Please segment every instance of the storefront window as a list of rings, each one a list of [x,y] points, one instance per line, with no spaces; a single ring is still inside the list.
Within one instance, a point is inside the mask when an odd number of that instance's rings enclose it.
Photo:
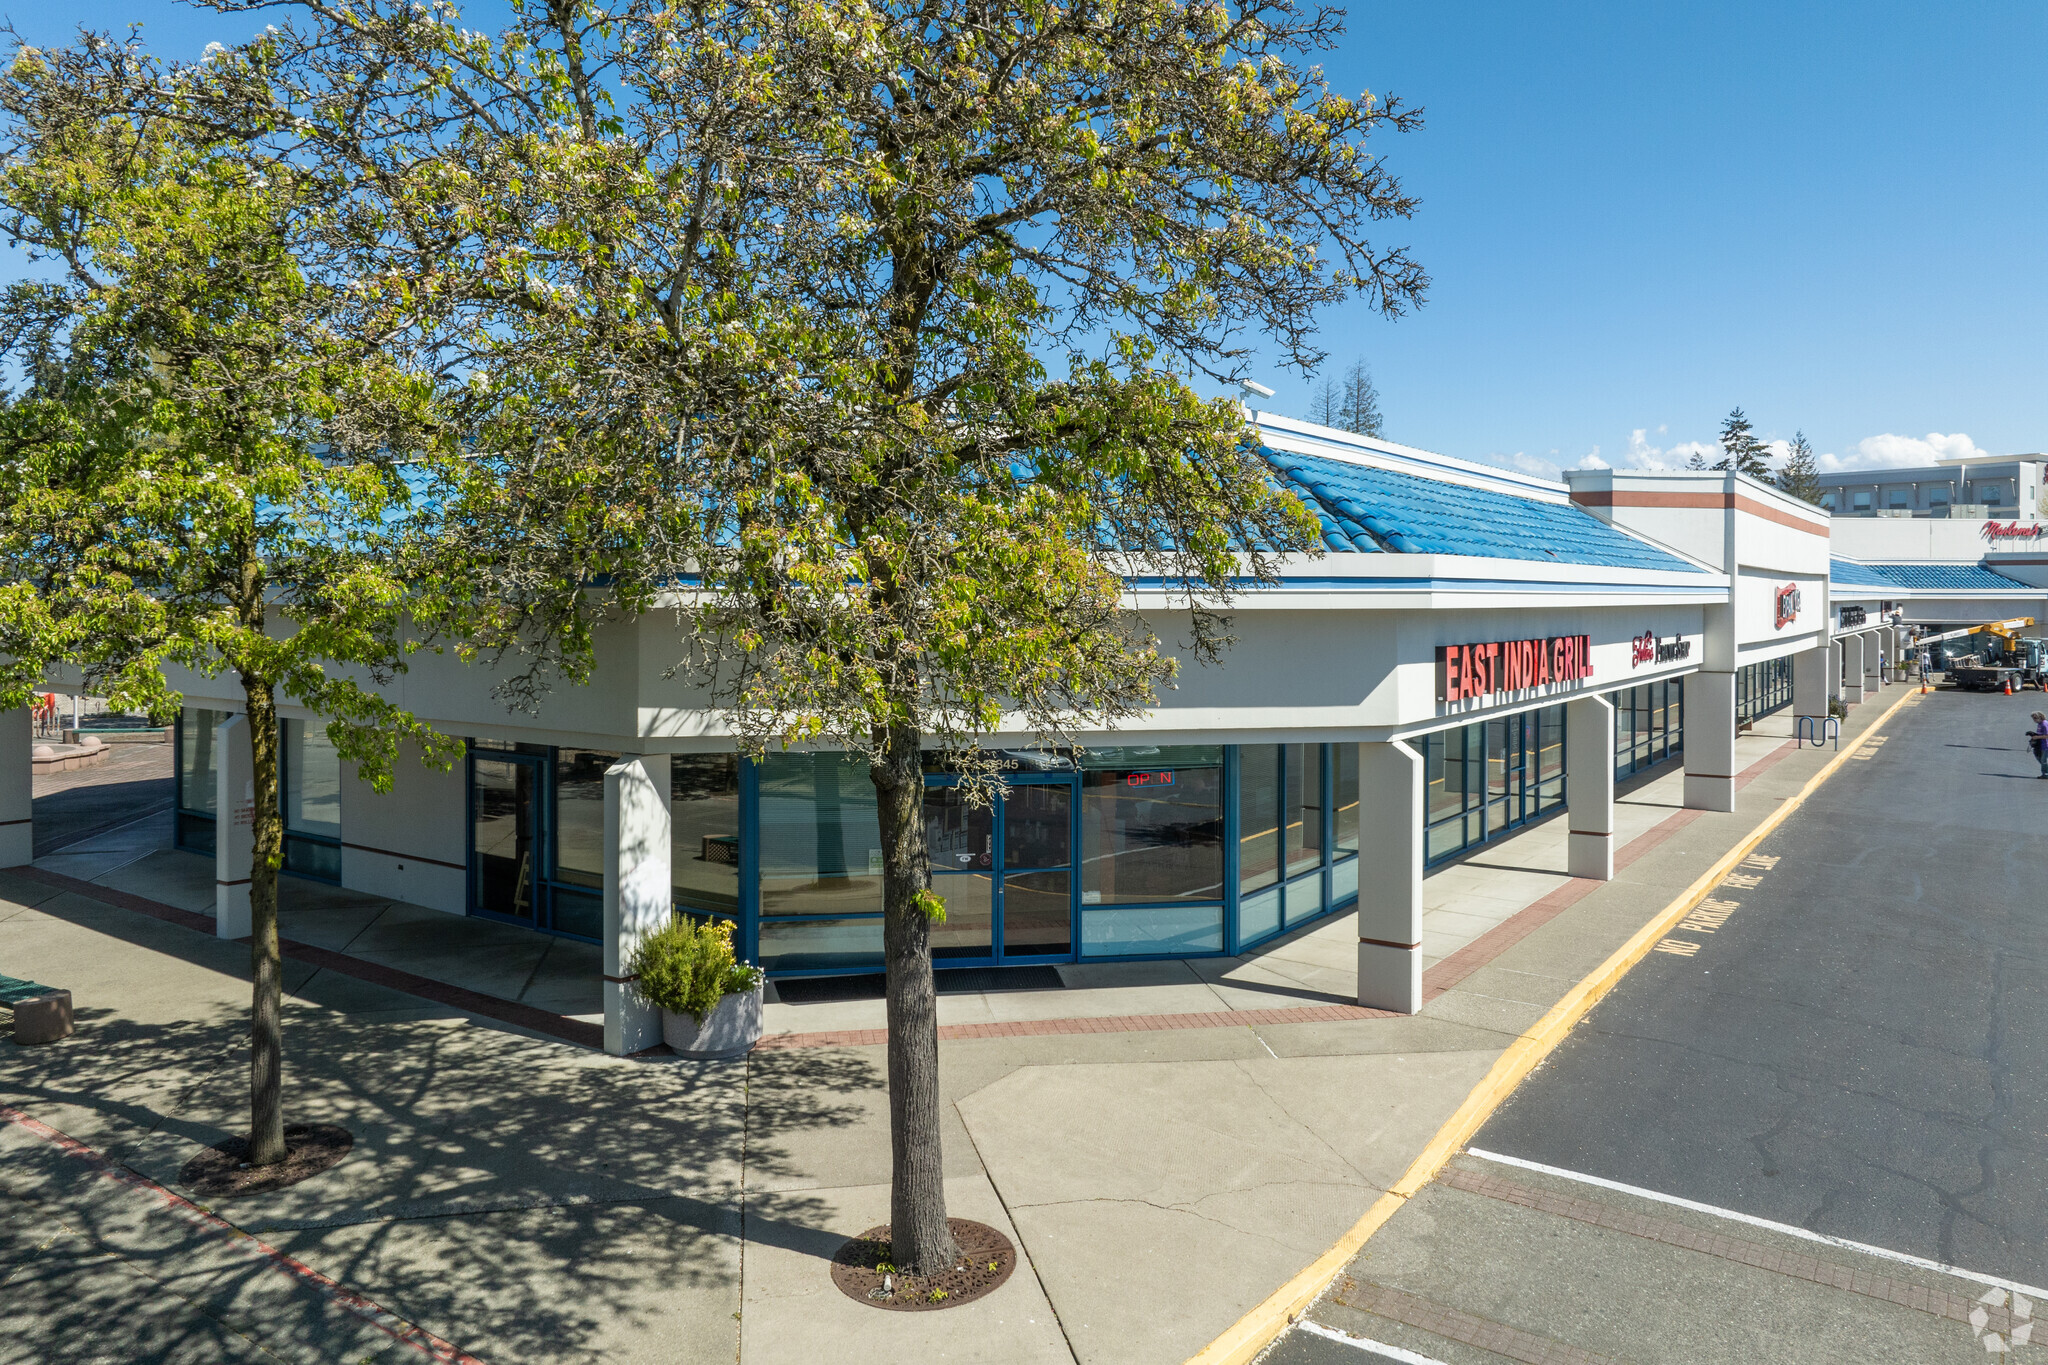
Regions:
[[[340,802],[340,766],[338,755],[323,726],[289,718],[282,722],[282,789],[285,824],[289,831],[339,839],[341,831]]]
[[[1082,902],[1085,906],[1222,899],[1221,746],[1124,750],[1109,759],[1119,766],[1093,766],[1106,751],[1095,751],[1085,760],[1082,787],[1083,863]]]
[[[1285,768],[1286,804],[1284,814],[1287,871],[1292,876],[1321,865],[1323,854],[1323,829],[1321,745],[1285,745]],[[1295,916],[1290,908],[1290,921]]]
[[[738,912],[740,833],[739,758],[733,754],[716,755],[676,755],[671,758],[672,879],[678,906],[731,914]]]
[[[180,810],[210,816],[217,815],[217,788],[216,729],[231,713],[201,708],[185,708],[179,728],[179,759],[177,803]]]
[[[873,913],[882,911],[882,849],[873,787],[866,768],[835,752],[804,754],[770,754],[760,768],[761,912],[764,916]]]
[[[1247,895],[1278,882],[1280,873],[1281,746],[1264,745],[1240,747],[1238,764],[1239,784],[1239,877],[1241,894]],[[1275,911],[1274,928],[1279,923]]]
[[[215,817],[217,813],[217,781],[216,728],[231,713],[189,706],[182,710],[177,728],[176,810],[174,841],[179,848],[209,856],[215,852]]]
[[[554,880],[574,886],[602,889],[604,869],[604,774],[619,756],[608,752],[567,748],[558,750],[555,765]]]
[[[1439,861],[1495,837],[1563,805],[1565,773],[1564,707],[1553,706],[1423,736],[1426,792],[1425,860]]]
[[[1337,857],[1356,852],[1359,846],[1359,749],[1356,744],[1347,743],[1334,745],[1335,765],[1333,796],[1334,808],[1334,843]],[[1562,770],[1562,749],[1560,743],[1558,763]]]

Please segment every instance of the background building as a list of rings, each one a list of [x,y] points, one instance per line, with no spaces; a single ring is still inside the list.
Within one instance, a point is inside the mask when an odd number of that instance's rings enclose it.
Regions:
[[[2048,466],[2048,454],[1943,458],[1931,466],[1859,471],[1821,476],[1822,506],[1839,517],[2000,518],[2038,521],[2048,509],[2048,482],[2044,482],[2044,466]]]

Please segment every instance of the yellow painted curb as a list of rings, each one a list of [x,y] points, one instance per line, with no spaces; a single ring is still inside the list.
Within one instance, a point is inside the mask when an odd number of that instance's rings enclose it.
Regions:
[[[1529,1073],[1642,957],[1822,784],[1888,722],[1899,707],[1920,694],[1913,688],[1897,699],[1878,719],[1763,821],[1512,1042],[1389,1192],[1381,1195],[1337,1243],[1193,1357],[1186,1365],[1246,1365],[1310,1306],[1373,1235],[1413,1195],[1427,1185]]]

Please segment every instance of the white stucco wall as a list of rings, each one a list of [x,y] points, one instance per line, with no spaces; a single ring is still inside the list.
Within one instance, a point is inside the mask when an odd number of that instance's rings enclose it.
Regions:
[[[381,793],[356,777],[352,765],[343,763],[341,795],[342,883],[347,888],[459,914],[466,910],[466,779],[462,762],[443,772],[424,767],[414,746],[406,745],[394,770],[391,792]]]

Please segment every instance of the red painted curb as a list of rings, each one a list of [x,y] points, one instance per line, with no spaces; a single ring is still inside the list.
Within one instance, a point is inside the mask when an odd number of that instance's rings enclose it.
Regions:
[[[95,1150],[16,1109],[0,1105],[0,1122],[15,1125],[93,1168],[95,1173],[140,1195],[230,1247],[299,1282],[379,1331],[435,1360],[455,1365],[487,1365],[484,1361],[395,1314],[284,1253],[244,1233],[225,1220],[151,1180],[117,1164]]]

